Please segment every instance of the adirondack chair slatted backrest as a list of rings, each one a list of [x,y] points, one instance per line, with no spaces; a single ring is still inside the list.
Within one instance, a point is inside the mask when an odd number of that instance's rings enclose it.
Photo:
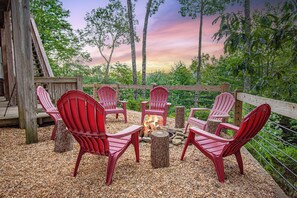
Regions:
[[[235,100],[232,94],[226,92],[219,95],[215,98],[215,101],[210,113],[208,119],[213,119],[222,121],[224,119],[219,117],[214,117],[214,115],[225,115],[229,113],[233,106],[235,102]]]
[[[56,108],[53,104],[51,100],[51,98],[47,91],[41,86],[38,86],[37,89],[37,95],[40,102],[40,103],[45,110],[54,109]]]
[[[106,136],[104,116],[104,108],[94,99],[90,96],[80,91],[76,90],[72,90],[67,92],[59,99],[57,103],[57,107],[65,124],[74,137],[79,143],[83,149],[87,152],[94,153],[98,153],[102,155],[109,155],[109,144]]]
[[[232,141],[224,147],[224,149],[222,153],[223,157],[231,155],[238,151],[241,147],[256,135],[264,126],[269,118],[271,111],[271,107],[267,104],[263,104],[258,107],[251,112],[247,115],[245,117],[241,123],[239,129],[235,135],[234,136],[233,141]]]
[[[117,103],[117,96],[116,91],[112,88],[108,86],[102,86],[97,92],[100,103],[104,108],[109,109],[116,109]]]
[[[150,91],[150,101],[149,106],[150,104],[150,109],[155,110],[164,110],[167,103],[167,101],[169,93],[164,87],[159,86],[154,88]]]
[[[57,109],[52,102],[51,98],[49,94],[42,86],[38,86],[37,89],[36,93],[40,103],[46,112],[48,111],[55,110]],[[61,118],[59,113],[48,113],[54,120],[56,123],[57,119]]]

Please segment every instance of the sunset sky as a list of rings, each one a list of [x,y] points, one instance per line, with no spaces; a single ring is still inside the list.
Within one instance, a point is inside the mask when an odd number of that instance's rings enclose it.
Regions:
[[[176,63],[180,61],[189,64],[194,57],[197,56],[198,46],[198,34],[199,20],[188,17],[182,17],[178,12],[180,8],[178,0],[165,0],[165,3],[161,5],[159,11],[149,19],[147,42],[147,71],[150,72],[158,70],[163,70],[167,71]],[[86,24],[84,20],[85,14],[93,9],[100,7],[104,7],[108,2],[108,0],[61,0],[64,9],[70,10],[70,16],[68,20],[72,25],[74,29],[80,29],[84,28]],[[212,22],[217,16],[205,16],[203,21],[202,52],[218,57],[223,54],[223,42],[219,42],[213,41],[212,36],[218,29],[218,24],[212,26]],[[117,61],[131,65],[131,51],[130,46],[124,45],[115,49],[112,63]],[[143,24],[147,0],[138,0],[136,4],[136,17],[140,23],[137,26],[137,33],[141,40],[142,38]],[[97,48],[86,47],[86,50],[90,53],[93,60],[89,65],[96,65],[104,63],[103,57],[102,59]],[[141,70],[142,58],[141,56],[142,40],[136,44],[137,67],[139,72]],[[251,5],[252,9],[262,9],[267,1],[263,0],[251,0]],[[235,12],[243,10],[242,6],[237,5],[227,7],[227,11],[235,11]],[[276,4],[282,0],[272,0],[271,3]],[[124,6],[126,4],[126,0],[122,0]]]

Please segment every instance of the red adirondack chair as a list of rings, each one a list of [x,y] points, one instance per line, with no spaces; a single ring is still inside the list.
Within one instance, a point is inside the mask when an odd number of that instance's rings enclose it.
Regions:
[[[181,156],[181,160],[183,160],[186,151],[189,144],[193,144],[205,155],[213,161],[217,174],[219,182],[224,182],[224,171],[223,158],[234,154],[238,163],[241,174],[243,174],[243,164],[241,155],[240,148],[257,134],[263,127],[266,123],[269,117],[271,112],[271,107],[267,104],[262,104],[247,115],[245,117],[242,121],[239,127],[229,124],[221,122],[214,135],[196,127],[191,127],[190,132],[187,139]],[[232,139],[225,139],[219,136],[221,129],[225,129],[223,128],[232,130],[236,133]]]
[[[185,134],[187,130],[189,125],[190,124],[198,126],[200,129],[205,130],[207,121],[201,120],[197,118],[194,117],[194,113],[197,111],[208,110],[210,111],[208,118],[209,119],[213,119],[223,121],[223,119],[228,119],[229,117],[229,113],[233,106],[235,102],[235,100],[232,94],[225,92],[223,93],[222,93],[216,97],[212,109],[204,108],[191,108],[191,110],[186,127],[184,132]]]
[[[73,174],[75,178],[83,154],[88,153],[97,155],[108,156],[107,174],[106,179],[106,184],[109,185],[112,183],[112,177],[118,158],[123,154],[130,144],[133,144],[136,156],[136,162],[139,162],[139,145],[138,134],[142,127],[135,125],[129,127],[115,134],[110,134],[106,132],[105,125],[105,117],[104,108],[94,99],[90,96],[78,90],[72,90],[65,93],[57,102],[57,107],[68,130],[80,145],[80,149]]]
[[[38,86],[36,91],[38,99],[40,103],[44,109],[47,114],[54,120],[55,124],[55,125],[52,132],[51,139],[54,140],[56,136],[56,130],[57,120],[61,118],[60,114],[57,109],[52,102],[50,96],[46,90],[41,86]]]
[[[167,119],[168,109],[171,104],[172,103],[167,103],[168,96],[169,94],[168,90],[163,87],[159,86],[157,86],[150,91],[150,101],[144,101],[141,103],[142,111],[141,122],[143,125],[145,115],[158,115],[163,117],[163,125],[166,125]],[[146,109],[146,106],[149,102],[149,109]]]
[[[100,102],[99,102],[105,109],[106,116],[108,114],[116,114],[116,119],[118,118],[118,114],[121,113],[125,116],[124,117],[125,123],[127,123],[127,114],[126,105],[126,101],[118,101],[116,91],[112,88],[108,86],[102,86],[97,92]],[[118,108],[116,104],[120,103],[122,104],[122,108]]]

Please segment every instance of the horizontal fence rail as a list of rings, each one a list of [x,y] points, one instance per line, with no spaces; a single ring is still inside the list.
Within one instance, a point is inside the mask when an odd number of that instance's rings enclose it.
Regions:
[[[230,86],[231,85],[227,83],[223,83],[223,84],[215,86],[211,85],[192,85],[194,86],[178,85],[175,86],[159,85],[164,87],[170,91],[170,90],[187,91],[191,91],[195,92],[196,91],[215,92],[225,92],[229,91]],[[105,86],[109,86],[115,89],[116,89],[117,92],[119,92],[119,89],[131,89],[148,90],[152,89],[152,88],[157,85],[132,85],[112,84],[99,84],[96,83],[92,84],[84,84],[83,87],[86,88],[93,88],[93,97],[95,98],[97,97],[97,93],[96,92],[100,87]]]

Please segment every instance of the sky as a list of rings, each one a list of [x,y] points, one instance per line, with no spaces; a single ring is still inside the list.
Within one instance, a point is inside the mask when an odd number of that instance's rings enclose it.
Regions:
[[[193,19],[189,17],[183,17],[177,12],[181,9],[177,0],[165,0],[165,3],[161,5],[158,12],[149,19],[147,35],[147,72],[162,71],[167,71],[177,63],[180,61],[188,65],[189,65],[194,57],[197,57],[198,51],[198,41],[199,19]],[[109,0],[61,0],[63,8],[70,11],[70,17],[67,19],[75,30],[84,28],[86,24],[84,20],[85,14],[93,9],[106,6]],[[214,15],[215,16],[205,16],[203,22],[202,45],[202,52],[218,58],[219,56],[224,54],[223,49],[223,41],[217,42],[212,39],[213,34],[218,30],[219,24],[212,25],[212,21],[218,16]],[[136,28],[136,32],[140,39],[140,42],[136,43],[136,62],[138,71],[141,71],[142,59],[141,55],[142,45],[142,34],[146,5],[146,0],[138,0],[135,7],[136,17],[139,23]],[[127,45],[123,45],[118,48],[116,48],[112,59],[112,63],[119,62],[131,65],[131,47]],[[89,65],[96,65],[105,63],[97,48],[87,47],[85,49],[90,53],[92,60]],[[251,10],[262,9],[267,1],[263,0],[251,0]],[[242,6],[236,5],[227,7],[227,11],[241,11],[243,10]],[[269,3],[276,4],[283,0],[270,0]],[[126,5],[126,1],[122,0],[123,5]]]

